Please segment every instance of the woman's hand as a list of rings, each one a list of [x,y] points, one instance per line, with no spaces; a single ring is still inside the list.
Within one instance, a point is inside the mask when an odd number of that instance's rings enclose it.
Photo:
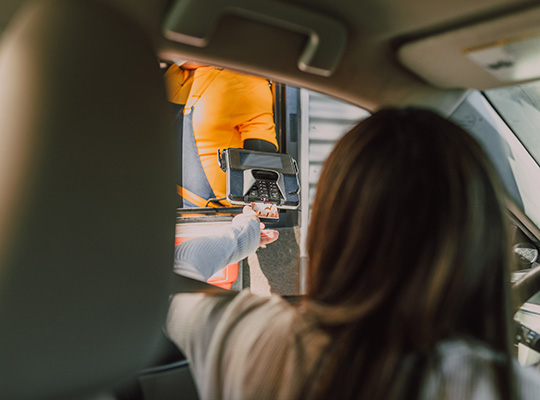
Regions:
[[[279,236],[279,231],[270,229],[265,229],[264,223],[260,223],[260,230],[261,228],[260,237],[260,241],[259,246],[264,246],[273,242],[277,240]],[[258,217],[255,211],[249,206],[245,206],[243,210],[243,215],[249,216],[253,216]]]

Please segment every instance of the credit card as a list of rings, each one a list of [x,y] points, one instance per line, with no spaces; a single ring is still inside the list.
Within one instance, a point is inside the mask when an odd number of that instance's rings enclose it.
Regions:
[[[250,204],[256,213],[261,219],[266,219],[279,220],[279,212],[277,208],[277,205],[273,203],[254,202]]]

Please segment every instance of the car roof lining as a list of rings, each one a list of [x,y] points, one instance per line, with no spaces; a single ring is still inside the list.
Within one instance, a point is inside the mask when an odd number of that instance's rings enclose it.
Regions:
[[[407,104],[428,105],[448,115],[461,99],[466,88],[485,88],[486,84],[478,84],[472,79],[461,85],[452,63],[446,63],[446,67],[436,64],[439,80],[428,84],[425,78],[430,76],[421,69],[404,67],[397,56],[397,46],[405,41],[457,27],[466,32],[463,26],[486,18],[491,19],[508,12],[530,7],[531,2],[492,2],[488,7],[481,1],[469,2],[461,1],[434,5],[421,1],[405,5],[400,2],[382,3],[370,1],[364,2],[361,6],[355,2],[339,3],[339,10],[327,2],[310,3],[310,9],[316,9],[341,20],[347,25],[349,37],[343,61],[331,77],[321,77],[308,74],[299,70],[295,64],[306,40],[300,35],[233,16],[224,16],[220,21],[216,30],[219,32],[205,48],[199,48],[171,42],[160,37],[158,46],[163,55],[173,57],[179,54],[205,62],[262,75],[275,80],[326,93],[371,110],[388,105],[402,105]],[[474,64],[470,70],[459,72],[475,77]],[[430,61],[437,60],[438,54],[432,52]],[[429,72],[432,67],[429,63],[423,68]],[[460,59],[455,62],[464,62]]]
[[[429,105],[447,114],[462,97],[464,88],[452,90],[438,88],[426,82],[421,73],[413,73],[398,61],[396,45],[412,39],[422,38],[474,22],[492,19],[500,15],[536,5],[536,0],[451,0],[434,2],[430,0],[403,1],[399,0],[365,0],[361,2],[354,0],[343,0],[339,2],[328,0],[295,0],[295,5],[330,16],[343,22],[347,27],[348,38],[343,60],[331,77],[322,77],[300,71],[297,65],[297,60],[306,40],[304,36],[235,16],[226,16],[218,22],[216,33],[207,47],[201,48],[172,42],[163,37],[162,28],[163,21],[173,0],[110,0],[109,4],[114,4],[133,18],[152,34],[160,58],[188,58],[256,74],[278,81],[326,93],[372,110],[387,105],[404,105],[408,104]],[[0,30],[4,28],[12,15],[24,0],[16,0],[0,4]],[[443,80],[448,76],[448,82],[452,82],[453,68],[447,68],[441,75]],[[465,88],[478,87],[473,79]]]

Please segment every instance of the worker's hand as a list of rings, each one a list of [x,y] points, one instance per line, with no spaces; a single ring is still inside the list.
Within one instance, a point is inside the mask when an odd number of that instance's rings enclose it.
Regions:
[[[276,230],[268,229],[264,229],[265,227],[264,223],[260,223],[261,231],[261,237],[259,246],[264,246],[273,242],[277,240],[279,236],[279,232]]]
[[[279,231],[270,229],[265,229],[264,223],[260,223],[261,234],[260,235],[260,241],[259,246],[264,246],[273,242],[277,240],[279,236]],[[247,216],[253,216],[258,217],[255,211],[249,206],[245,206],[243,210],[243,214]]]

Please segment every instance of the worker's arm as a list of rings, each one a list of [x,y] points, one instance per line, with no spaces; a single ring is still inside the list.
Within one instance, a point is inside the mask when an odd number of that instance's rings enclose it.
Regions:
[[[240,134],[244,149],[272,152],[278,151],[273,112],[273,96],[268,81],[262,78],[244,75],[242,77],[248,90],[244,93],[237,103],[231,117],[235,128]]]
[[[259,151],[266,152],[277,152],[277,146],[272,143],[268,141],[260,139],[247,139],[245,140],[244,141],[243,148],[249,150]]]

